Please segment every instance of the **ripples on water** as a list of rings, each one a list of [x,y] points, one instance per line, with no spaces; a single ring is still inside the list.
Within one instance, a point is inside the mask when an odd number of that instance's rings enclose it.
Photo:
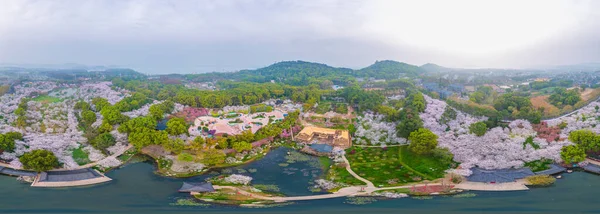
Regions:
[[[186,179],[167,178],[155,175],[153,166],[149,163],[136,163],[110,172],[106,175],[113,178],[113,182],[89,187],[55,189],[33,188],[25,184],[20,183],[13,177],[0,176],[0,213],[126,213],[130,214],[139,213],[149,214],[158,213],[240,213],[244,212],[259,213],[326,213],[330,214],[341,213],[347,214],[356,213],[417,213],[421,214],[436,213],[579,213],[583,212],[596,213],[600,212],[597,197],[600,191],[600,177],[582,172],[566,174],[551,188],[539,188],[528,191],[510,192],[476,192],[477,197],[437,197],[425,200],[407,199],[381,200],[365,205],[354,205],[346,203],[344,198],[297,202],[292,205],[282,207],[258,209],[241,208],[228,206],[172,206],[179,199],[189,198],[187,194],[176,193],[183,180],[199,181],[213,175],[204,175]],[[280,148],[268,154],[265,158],[241,167],[230,169],[235,173],[239,171],[252,176],[254,184],[274,184],[285,194],[290,196],[316,194],[309,191],[310,181],[314,180],[313,175],[319,175],[321,170],[307,162],[290,163],[287,167],[278,166],[285,161],[287,148]],[[285,174],[290,171],[296,172],[293,174]]]

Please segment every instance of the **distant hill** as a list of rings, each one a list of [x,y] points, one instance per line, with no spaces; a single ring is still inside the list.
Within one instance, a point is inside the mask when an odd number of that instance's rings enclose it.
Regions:
[[[407,76],[415,76],[421,74],[425,72],[425,70],[417,66],[405,63],[395,61],[391,60],[384,60],[382,61],[377,61],[373,64],[365,68],[356,71],[354,76],[359,77],[372,77],[378,79],[394,79],[398,78],[402,75]]]
[[[282,61],[284,62],[279,62],[266,67],[253,70],[243,70],[236,73],[231,73],[240,79],[255,82],[268,82],[272,80],[279,82],[284,82],[291,85],[303,85],[308,83],[311,78],[319,78],[338,79],[345,76],[350,76],[354,73],[352,69],[344,68],[338,68],[319,63],[300,61]]]

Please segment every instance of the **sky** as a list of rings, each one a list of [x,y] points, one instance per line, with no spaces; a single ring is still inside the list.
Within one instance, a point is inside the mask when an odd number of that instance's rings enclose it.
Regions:
[[[394,60],[417,65],[433,63],[449,67],[478,68],[529,68],[543,66],[600,62],[600,1],[586,0],[561,1],[557,0],[451,0],[425,0],[415,1],[393,0],[279,0],[104,0],[2,0],[0,4],[0,63],[39,64],[54,64],[73,63],[91,65],[112,65],[133,68],[145,73],[194,73],[259,68],[279,61],[300,60],[324,63],[338,67],[363,68],[379,60]]]

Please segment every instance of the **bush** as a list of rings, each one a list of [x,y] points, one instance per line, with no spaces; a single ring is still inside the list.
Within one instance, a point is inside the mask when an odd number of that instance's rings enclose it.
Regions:
[[[554,177],[547,175],[535,175],[527,177],[524,179],[527,181],[527,185],[536,186],[548,186],[552,185],[555,181],[556,180]]]

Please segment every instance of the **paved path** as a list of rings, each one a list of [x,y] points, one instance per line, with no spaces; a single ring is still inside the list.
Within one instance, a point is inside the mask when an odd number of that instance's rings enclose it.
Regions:
[[[455,185],[455,188],[467,190],[490,191],[509,191],[528,190],[529,188],[525,185],[523,180],[518,180],[514,182],[500,183],[493,184],[480,182],[474,182],[464,181],[459,184]]]
[[[89,179],[74,181],[54,182],[40,182],[38,181],[39,177],[40,176],[38,176],[31,186],[34,187],[65,187],[84,186],[98,184],[107,182],[113,180],[105,176]]]

